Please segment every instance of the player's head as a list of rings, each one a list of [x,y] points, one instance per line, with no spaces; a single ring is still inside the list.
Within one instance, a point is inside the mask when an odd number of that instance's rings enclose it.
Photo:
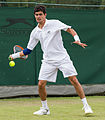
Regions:
[[[46,18],[46,14],[47,16],[46,11],[46,10],[45,6],[39,5],[37,5],[34,9],[34,14],[37,22],[39,23],[43,22]]]
[[[42,11],[44,15],[45,13],[46,15],[46,10],[45,6],[41,5],[37,5],[36,7],[35,5],[34,11],[34,15],[36,11],[37,12]]]

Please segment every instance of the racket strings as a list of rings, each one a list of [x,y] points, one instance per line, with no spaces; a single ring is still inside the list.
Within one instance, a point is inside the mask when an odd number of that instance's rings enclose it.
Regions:
[[[17,45],[15,45],[13,49],[14,51],[14,53],[20,52],[24,50],[21,46]],[[27,57],[25,56],[20,57],[23,59],[27,59]]]

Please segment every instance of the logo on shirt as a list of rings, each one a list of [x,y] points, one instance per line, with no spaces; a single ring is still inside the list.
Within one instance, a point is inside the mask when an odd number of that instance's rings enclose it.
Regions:
[[[47,31],[48,34],[52,33],[50,32],[52,31]]]

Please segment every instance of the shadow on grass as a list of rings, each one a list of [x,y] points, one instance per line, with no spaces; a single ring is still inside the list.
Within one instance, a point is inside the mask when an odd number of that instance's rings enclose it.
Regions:
[[[83,115],[83,117],[96,117],[96,115],[90,114],[86,114],[88,115]]]

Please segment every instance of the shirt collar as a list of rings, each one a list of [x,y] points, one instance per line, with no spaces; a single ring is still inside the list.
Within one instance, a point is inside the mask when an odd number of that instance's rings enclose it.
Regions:
[[[43,28],[48,24],[48,20],[46,19],[45,23],[43,27]]]
[[[39,28],[37,24],[37,28],[40,30],[44,29],[47,25],[48,24],[48,20],[46,19],[45,23],[42,29]]]

